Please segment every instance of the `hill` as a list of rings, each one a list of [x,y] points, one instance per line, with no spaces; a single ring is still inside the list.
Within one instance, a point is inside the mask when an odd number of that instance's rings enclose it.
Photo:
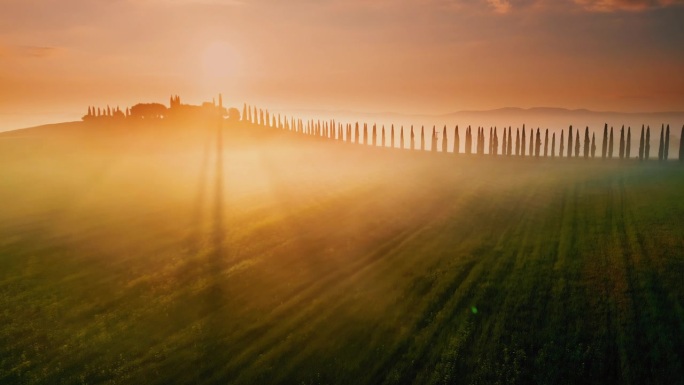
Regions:
[[[75,123],[0,134],[0,373],[0,383],[337,383],[341,384],[490,383],[679,383],[684,376],[684,285],[683,168],[676,164],[509,159],[416,152],[343,144],[247,124],[200,123],[179,125],[157,122],[108,126]]]

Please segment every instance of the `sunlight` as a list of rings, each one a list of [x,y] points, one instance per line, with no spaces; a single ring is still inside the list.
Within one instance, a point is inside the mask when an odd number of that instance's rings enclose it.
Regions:
[[[234,78],[241,73],[241,59],[240,54],[236,51],[232,45],[224,41],[215,41],[208,44],[204,49],[201,55],[202,80],[212,82]]]

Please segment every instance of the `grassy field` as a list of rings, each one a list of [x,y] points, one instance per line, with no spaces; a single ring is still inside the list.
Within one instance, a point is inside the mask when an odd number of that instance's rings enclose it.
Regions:
[[[70,124],[0,134],[0,384],[164,384],[168,383],[281,384],[682,384],[684,376],[684,166],[611,161],[496,159],[365,148],[257,128],[240,127],[102,126]]]

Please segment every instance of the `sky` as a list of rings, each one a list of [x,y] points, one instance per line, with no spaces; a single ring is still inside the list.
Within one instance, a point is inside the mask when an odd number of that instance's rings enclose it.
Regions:
[[[170,94],[179,94],[184,102],[198,104],[222,92],[227,105],[240,106],[245,102],[284,111],[308,109],[433,114],[511,107],[555,107],[627,112],[684,111],[684,0],[251,0],[0,0],[0,130],[48,122],[80,119],[90,105],[129,106],[142,101],[168,103]]]

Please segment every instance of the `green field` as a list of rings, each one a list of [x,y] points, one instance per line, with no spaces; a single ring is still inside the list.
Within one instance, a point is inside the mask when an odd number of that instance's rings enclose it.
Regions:
[[[173,127],[166,125],[98,126],[79,123],[0,134],[0,384],[156,384],[179,383],[236,384],[679,384],[684,383],[684,171],[678,162],[666,165],[613,161],[510,159],[365,148],[261,128],[216,126]]]

